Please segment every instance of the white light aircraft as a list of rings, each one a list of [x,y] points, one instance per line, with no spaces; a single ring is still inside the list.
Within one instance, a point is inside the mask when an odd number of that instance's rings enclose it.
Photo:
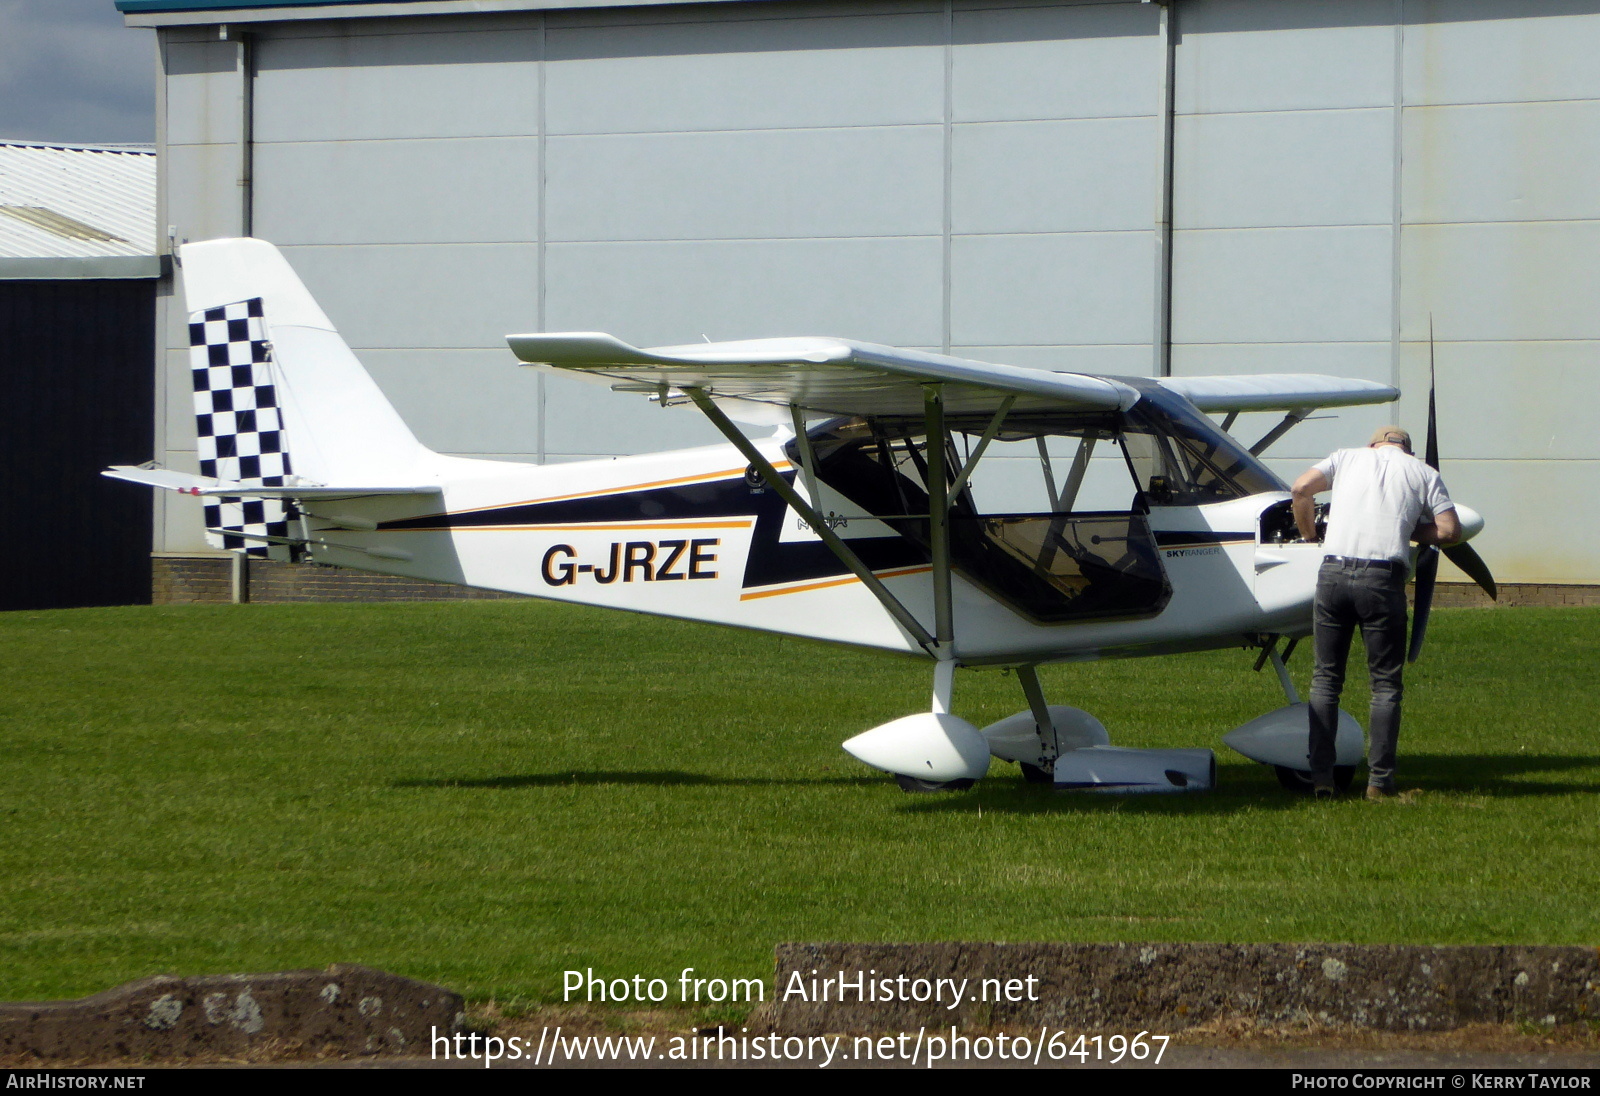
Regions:
[[[701,410],[729,444],[647,455],[541,466],[439,455],[419,443],[272,244],[242,238],[185,245],[180,257],[190,319],[200,475],[152,467],[110,469],[106,475],[201,497],[215,547],[815,638],[916,656],[932,664],[931,707],[852,737],[843,748],[911,790],[962,789],[987,774],[992,756],[1020,764],[1029,780],[1100,792],[1206,790],[1216,779],[1213,751],[1113,748],[1103,726],[1083,710],[1045,702],[1035,669],[1042,663],[1247,647],[1277,670],[1289,702],[1223,737],[1243,755],[1275,767],[1287,786],[1307,785],[1307,719],[1278,649],[1308,634],[1320,546],[1299,540],[1286,487],[1257,456],[1314,409],[1393,401],[1398,390],[1375,382],[1306,375],[1162,378],[1100,377],[997,365],[832,338],[781,338],[640,350],[602,333],[509,335],[510,348],[526,366]],[[981,730],[951,712],[957,668],[1012,668],[1028,708]],[[1283,412],[1281,423],[1248,448],[1226,433],[1241,412]],[[1359,724],[1343,714],[1337,746],[1346,782],[1364,752]],[[1489,572],[1464,542],[1445,551],[1493,593]],[[750,439],[731,419],[777,429]],[[1462,507],[1463,528],[1474,535],[1483,521]]]

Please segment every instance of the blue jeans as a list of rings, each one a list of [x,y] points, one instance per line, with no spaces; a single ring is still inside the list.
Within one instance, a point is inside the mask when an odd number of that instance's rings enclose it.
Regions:
[[[1314,781],[1332,782],[1339,703],[1354,629],[1360,625],[1367,654],[1372,686],[1368,756],[1369,784],[1388,791],[1393,791],[1402,698],[1402,674],[1407,644],[1406,570],[1404,565],[1377,561],[1353,561],[1328,556],[1319,571],[1314,610],[1314,670],[1310,695],[1310,760]]]

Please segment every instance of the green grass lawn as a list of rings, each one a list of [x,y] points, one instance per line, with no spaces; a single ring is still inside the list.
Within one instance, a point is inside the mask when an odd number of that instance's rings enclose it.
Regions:
[[[137,608],[0,614],[5,669],[0,784],[0,1000],[71,997],[152,973],[204,974],[357,962],[444,983],[476,999],[558,1001],[563,969],[673,978],[686,965],[720,977],[770,975],[772,944],[786,940],[1136,940],[1600,943],[1599,613],[1592,610],[1437,611],[1424,661],[1410,671],[1400,781],[1423,792],[1415,804],[1315,803],[1280,792],[1271,773],[1219,746],[1221,732],[1283,702],[1275,679],[1244,651],[1050,668],[1041,673],[1050,699],[1094,711],[1120,745],[1217,747],[1220,789],[1212,794],[1132,798],[1063,795],[1028,786],[1004,763],[972,793],[908,796],[837,748],[856,732],[926,706],[930,671],[920,663],[754,634],[536,602]],[[956,710],[979,725],[1024,707],[1015,679],[988,671],[957,676]],[[1365,691],[1357,687],[1345,706],[1365,717]],[[1302,651],[1291,668],[1304,689],[1309,657]]]

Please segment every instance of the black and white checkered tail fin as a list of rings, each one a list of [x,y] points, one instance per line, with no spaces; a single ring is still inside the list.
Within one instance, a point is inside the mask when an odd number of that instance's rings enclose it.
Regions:
[[[236,473],[246,482],[272,476],[298,477],[291,485],[329,488],[434,483],[437,455],[422,446],[278,250],[266,241],[228,238],[185,245],[180,249],[181,271],[193,337],[197,383],[205,368],[206,393],[196,412],[212,416],[212,449],[219,479]],[[282,519],[251,507],[250,514],[222,515],[223,527],[270,524]]]
[[[263,302],[259,297],[191,313],[189,326],[200,475],[220,483],[254,487],[281,487],[290,484],[294,471],[282,417],[278,384],[263,318]],[[221,549],[243,549],[252,555],[288,561],[296,556],[294,546],[287,542],[297,514],[291,501],[269,498],[223,498],[207,500],[204,510],[208,544]]]

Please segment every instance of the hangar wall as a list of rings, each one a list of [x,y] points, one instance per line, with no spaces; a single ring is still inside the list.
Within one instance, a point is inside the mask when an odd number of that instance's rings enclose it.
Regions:
[[[517,370],[501,336],[517,330],[605,329],[639,345],[803,333],[838,334],[1022,365],[1144,375],[1162,368],[1164,181],[1171,175],[1171,370],[1178,374],[1314,371],[1399,382],[1408,394],[1398,408],[1359,409],[1301,426],[1272,451],[1285,476],[1393,416],[1421,431],[1430,316],[1436,333],[1445,474],[1455,493],[1490,516],[1479,548],[1505,582],[1600,582],[1600,518],[1562,506],[1595,471],[1600,207],[1600,0],[1178,0],[1166,30],[1159,4],[984,1],[810,3],[744,2],[460,13],[461,3],[362,5],[374,17],[336,18],[338,7],[131,16],[162,29],[163,218],[181,241],[249,232],[278,243],[424,442],[447,452],[549,462],[702,443],[715,437],[693,414]],[[194,467],[183,316],[167,297],[160,455],[172,467]],[[198,508],[167,501],[157,548],[201,550]],[[1167,128],[1167,31],[1172,33],[1171,156]]]

